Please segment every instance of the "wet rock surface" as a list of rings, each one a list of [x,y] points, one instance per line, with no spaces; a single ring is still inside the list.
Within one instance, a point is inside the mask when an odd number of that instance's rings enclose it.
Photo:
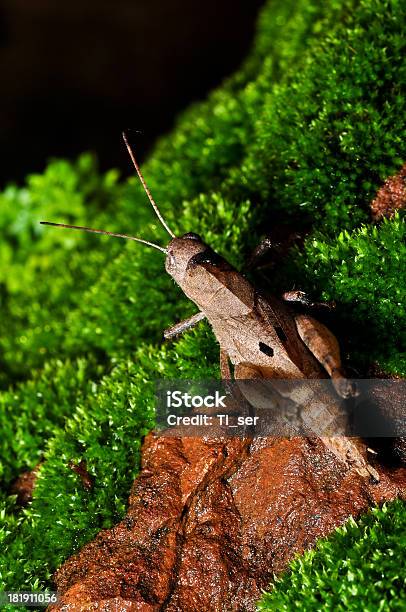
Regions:
[[[406,164],[404,164],[398,173],[388,178],[378,192],[376,197],[371,204],[371,210],[373,220],[378,220],[384,217],[392,217],[396,211],[406,207]]]
[[[321,439],[295,438],[260,438],[254,439],[222,438],[160,437],[150,434],[144,442],[141,471],[133,486],[127,516],[114,528],[100,532],[97,537],[63,565],[54,577],[62,600],[52,610],[135,610],[143,612],[163,610],[172,612],[251,611],[275,572],[281,572],[294,555],[312,546],[319,537],[327,535],[352,515],[356,517],[371,506],[406,494],[406,469],[373,464],[380,474],[380,482],[373,483],[342,463],[326,448]]]
[[[21,473],[19,477],[12,483],[10,491],[12,495],[17,495],[16,501],[19,506],[25,506],[32,501],[33,492],[34,490],[38,474],[41,464],[38,464],[33,470]]]

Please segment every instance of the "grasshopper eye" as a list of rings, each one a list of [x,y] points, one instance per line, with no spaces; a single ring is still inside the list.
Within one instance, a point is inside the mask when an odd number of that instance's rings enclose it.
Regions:
[[[202,241],[201,237],[198,234],[191,232],[183,235],[183,238],[197,241]]]

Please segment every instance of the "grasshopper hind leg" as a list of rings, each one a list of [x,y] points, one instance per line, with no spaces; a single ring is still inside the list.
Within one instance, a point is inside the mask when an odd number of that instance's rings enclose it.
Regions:
[[[304,343],[330,376],[338,394],[345,399],[358,395],[357,389],[354,383],[347,379],[342,366],[339,345],[337,340],[327,327],[309,315],[302,314],[295,316],[296,327],[300,337]]]

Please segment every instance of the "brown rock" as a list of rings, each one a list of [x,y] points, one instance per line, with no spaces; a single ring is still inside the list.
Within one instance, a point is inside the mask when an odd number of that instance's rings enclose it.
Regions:
[[[371,210],[373,219],[378,220],[384,217],[392,217],[396,210],[405,208],[406,204],[406,164],[404,164],[400,171],[386,180],[384,184],[379,190],[376,197],[371,204]]]
[[[351,516],[357,516],[372,506],[406,494],[406,469],[376,466],[381,480],[374,484],[339,462],[326,448],[320,439],[292,438],[225,439],[156,437],[150,433],[144,444],[141,472],[132,489],[127,516],[114,528],[100,532],[96,538],[62,566],[54,576],[62,599],[53,609],[78,612],[82,610],[116,610],[204,612],[254,611],[256,602],[271,580],[273,573],[282,571],[294,555],[312,546],[319,537],[327,535]]]
[[[41,464],[38,464],[34,469],[30,471],[24,472],[15,480],[11,486],[11,494],[17,495],[17,504],[21,506],[25,506],[32,501],[33,490],[34,490],[39,468],[40,468]]]

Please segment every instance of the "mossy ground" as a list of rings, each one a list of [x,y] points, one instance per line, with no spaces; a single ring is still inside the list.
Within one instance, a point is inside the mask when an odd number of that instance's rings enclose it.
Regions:
[[[285,612],[304,610],[308,611],[331,610],[342,612],[363,610],[369,612],[383,612],[387,610],[405,610],[406,587],[402,561],[406,545],[406,514],[403,502],[398,501],[374,510],[362,517],[357,524],[352,518],[329,538],[321,540],[314,549],[295,559],[291,564],[291,571],[275,580],[272,592],[265,595],[259,603],[259,610]]]
[[[311,290],[316,297],[337,300],[337,324],[346,331],[340,338],[351,366],[364,368],[373,361],[388,372],[406,376],[405,279],[406,265],[405,226],[402,216],[371,226],[368,206],[382,182],[400,168],[406,157],[405,42],[406,5],[399,1],[288,0],[264,6],[253,51],[240,71],[207,99],[183,113],[171,135],[160,140],[143,171],[170,226],[177,232],[198,231],[210,245],[239,267],[262,234],[283,221],[310,232],[301,251],[294,249],[268,280],[275,291],[295,287]],[[92,156],[84,155],[75,163],[53,161],[42,175],[29,176],[25,188],[9,187],[0,196],[1,257],[0,302],[1,467],[3,485],[0,578],[4,589],[44,588],[56,567],[100,529],[114,523],[123,515],[130,485],[138,469],[140,438],[153,424],[153,379],[159,377],[205,377],[217,375],[217,347],[211,331],[204,324],[174,343],[162,346],[162,329],[194,311],[192,306],[165,274],[161,254],[136,244],[38,226],[41,218],[124,231],[164,244],[167,239],[135,178],[123,183],[115,171],[101,175]],[[32,505],[20,511],[8,493],[11,481],[22,471],[33,467],[43,461]],[[368,580],[368,552],[355,556],[352,534],[332,541],[334,559],[326,548],[322,563],[336,568],[350,560]],[[305,556],[263,605],[286,599],[293,606],[304,578],[314,572],[313,557]],[[369,519],[390,538],[406,515],[403,505],[395,504]],[[384,575],[372,597],[368,588],[359,591],[363,609],[372,609],[378,595],[383,602],[390,592]],[[67,463],[85,459],[96,486],[87,492]],[[315,581],[309,591],[335,593],[337,582],[334,577]],[[389,578],[398,572],[398,555],[385,555],[385,564]],[[376,541],[366,536],[364,544],[372,559]],[[349,574],[339,579],[350,586]]]

